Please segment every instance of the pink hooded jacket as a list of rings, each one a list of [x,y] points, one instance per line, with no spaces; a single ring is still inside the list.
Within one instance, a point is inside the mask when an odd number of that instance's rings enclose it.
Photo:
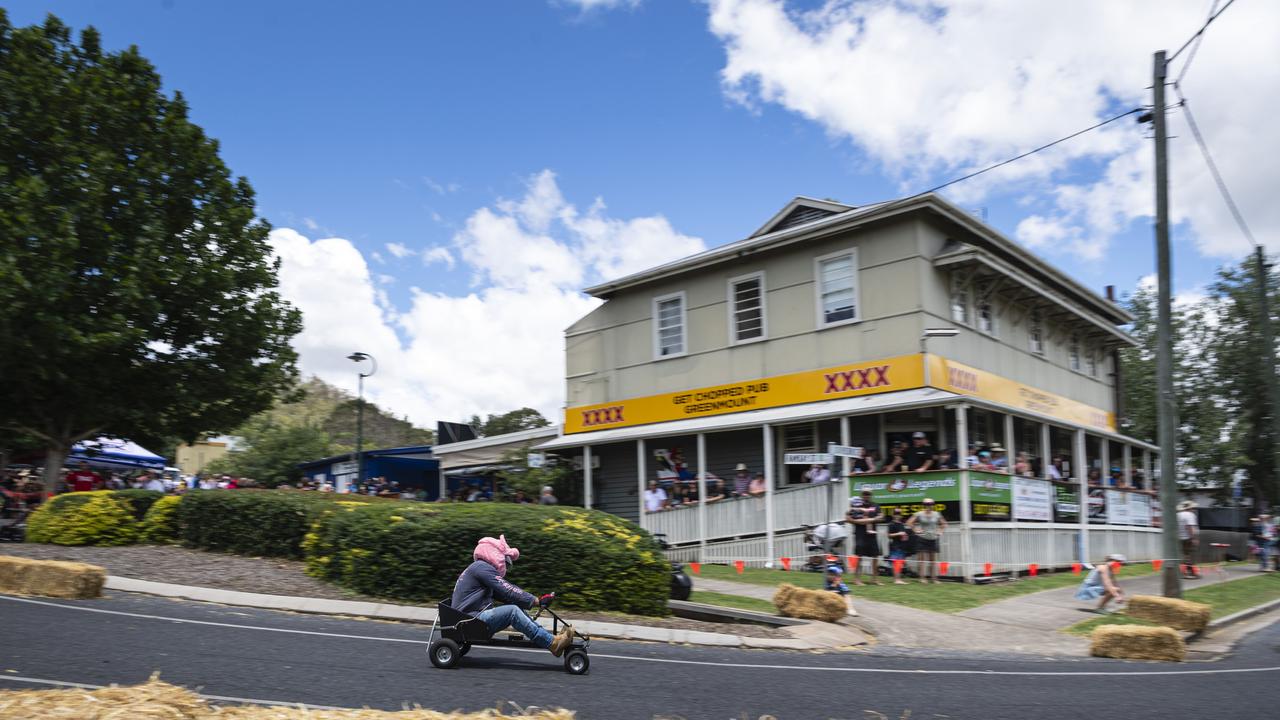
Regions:
[[[496,569],[498,577],[504,577],[507,568],[506,557],[514,561],[519,558],[520,553],[518,549],[508,545],[504,535],[500,535],[499,538],[485,537],[479,541],[473,553],[473,559],[487,562]]]

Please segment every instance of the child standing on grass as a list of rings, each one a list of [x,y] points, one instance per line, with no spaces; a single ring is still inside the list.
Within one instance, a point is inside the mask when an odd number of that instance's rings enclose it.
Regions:
[[[849,589],[842,579],[843,569],[839,566],[834,564],[827,567],[824,589],[844,596],[849,594]]]

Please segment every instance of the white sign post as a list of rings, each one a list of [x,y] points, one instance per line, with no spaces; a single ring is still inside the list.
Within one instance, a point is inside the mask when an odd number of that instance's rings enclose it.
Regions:
[[[527,466],[530,468],[540,468],[544,466],[546,458],[544,454],[531,452],[527,456]]]
[[[795,465],[811,465],[815,464],[828,465],[832,464],[834,460],[832,453],[788,453],[784,455],[784,464]]]
[[[833,443],[828,444],[828,453],[833,456],[838,457],[863,458],[865,450],[861,447],[841,445]]]

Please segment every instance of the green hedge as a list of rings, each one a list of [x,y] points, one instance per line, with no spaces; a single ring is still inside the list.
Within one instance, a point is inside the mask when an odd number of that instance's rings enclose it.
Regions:
[[[480,537],[504,534],[510,544],[520,549],[522,555],[510,574],[511,581],[534,593],[557,592],[564,607],[655,615],[666,615],[671,571],[652,537],[635,525],[614,515],[577,508],[498,504],[428,505],[398,502],[394,505],[348,505],[331,508],[318,517],[304,543],[309,573],[358,592],[409,601],[433,602],[449,595],[460,571],[472,562],[472,551]]]
[[[31,542],[41,542],[65,545],[128,545],[137,541],[138,533],[137,505],[130,500],[144,500],[148,508],[154,499],[122,497],[111,491],[97,491],[62,495],[51,499],[36,510],[28,520],[26,539]]]
[[[163,544],[178,542],[179,527],[178,508],[182,500],[181,496],[167,495],[153,503],[140,524],[139,531],[139,540],[143,542]]]

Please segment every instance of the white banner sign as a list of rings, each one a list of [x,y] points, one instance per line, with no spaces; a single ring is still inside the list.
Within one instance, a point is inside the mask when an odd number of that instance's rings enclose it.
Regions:
[[[865,450],[861,447],[851,446],[846,446],[832,443],[828,445],[828,453],[836,457],[862,458]]]
[[[545,454],[530,452],[527,456],[527,466],[530,468],[540,468],[544,466],[545,462]]]
[[[1149,527],[1152,525],[1152,499],[1148,496],[1134,493],[1130,495],[1129,516],[1132,524],[1140,526]]]
[[[1105,490],[1105,498],[1107,513],[1107,523],[1115,525],[1128,525],[1133,524],[1131,517],[1129,499],[1132,494],[1114,490]]]
[[[1013,515],[1016,520],[1052,521],[1053,515],[1054,490],[1052,484],[1047,481],[1019,477],[1015,477],[1012,484],[1013,496],[1012,500],[1013,508]]]
[[[335,463],[331,467],[332,475],[345,475],[358,473],[359,469],[359,463],[353,460]]]
[[[810,465],[814,464],[831,465],[834,459],[832,453],[789,453],[784,455],[784,464]]]

